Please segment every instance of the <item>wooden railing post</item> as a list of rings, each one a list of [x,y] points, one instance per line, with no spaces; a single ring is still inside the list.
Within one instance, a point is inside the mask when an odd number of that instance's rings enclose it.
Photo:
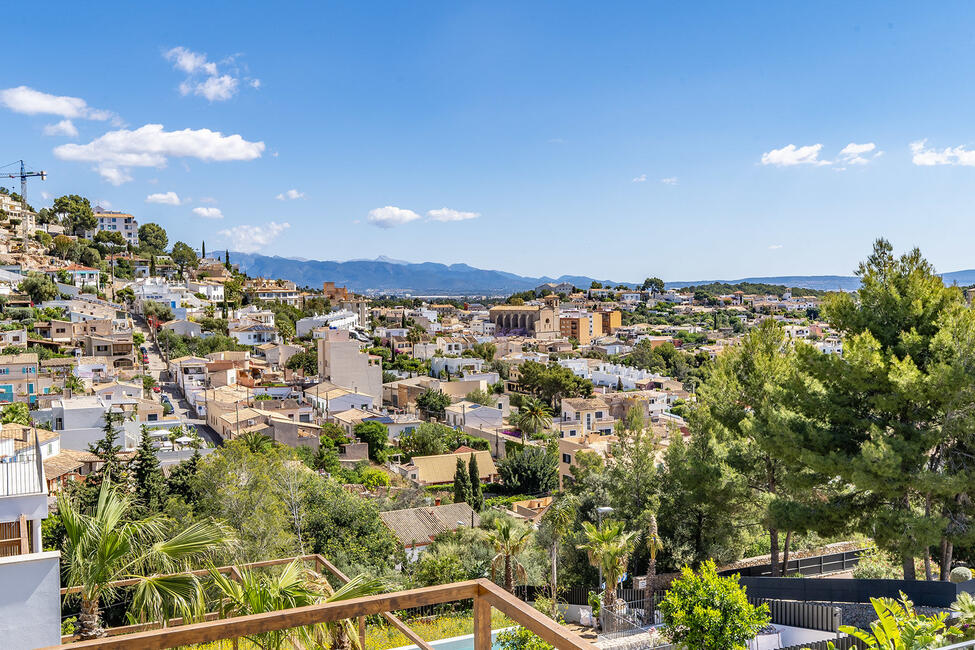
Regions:
[[[358,630],[360,645],[361,650],[365,650],[366,644],[366,620],[364,616],[358,616]]]
[[[481,596],[477,596],[474,600],[474,650],[491,650],[492,646],[491,611],[491,604],[487,599]]]

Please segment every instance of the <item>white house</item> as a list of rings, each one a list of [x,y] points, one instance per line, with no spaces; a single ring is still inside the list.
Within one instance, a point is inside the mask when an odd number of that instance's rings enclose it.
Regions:
[[[162,325],[162,329],[171,331],[182,336],[193,338],[198,338],[202,336],[203,332],[200,324],[192,321],[184,320],[173,320],[167,322]]]
[[[229,328],[229,336],[235,339],[239,343],[243,345],[258,345],[266,343],[276,343],[280,340],[276,327],[255,323],[244,323]]]
[[[435,357],[430,360],[432,373],[438,375],[445,370],[453,376],[457,376],[467,371],[480,372],[484,363],[484,359],[471,357]]]

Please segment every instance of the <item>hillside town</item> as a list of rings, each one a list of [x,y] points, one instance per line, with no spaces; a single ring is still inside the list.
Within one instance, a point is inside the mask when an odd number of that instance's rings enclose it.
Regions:
[[[932,611],[964,611],[971,553],[968,487],[969,414],[948,425],[940,416],[971,400],[971,291],[943,285],[917,257],[895,258],[881,239],[859,273],[865,286],[855,295],[773,285],[704,285],[672,290],[654,276],[637,285],[579,287],[554,282],[508,296],[366,297],[331,281],[315,287],[243,273],[229,251],[208,251],[205,242],[171,242],[164,228],[127,212],[107,211],[78,195],[62,196],[37,213],[16,194],[0,188],[0,576],[12,606],[1,605],[0,646],[34,647],[163,628],[171,618],[190,622],[214,605],[178,589],[202,589],[201,569],[226,565],[243,587],[216,580],[226,603],[259,586],[249,567],[287,565],[286,577],[308,559],[374,594],[485,579],[564,623],[557,647],[652,648],[666,641],[656,624],[672,618],[680,583],[741,581],[766,604],[740,606],[750,648],[785,648],[837,640],[839,622],[869,627],[870,606],[835,593],[785,615],[781,603],[809,600],[775,582],[797,573],[826,586],[883,578],[903,594],[912,584],[944,586],[910,595]],[[364,647],[429,646],[429,615],[411,629],[391,614],[389,621],[346,631]],[[904,441],[890,447],[864,442],[886,417]],[[194,548],[161,563],[135,548],[149,542],[159,552],[170,542]],[[119,558],[93,561],[118,534],[133,535]],[[113,506],[136,528],[110,529]],[[461,607],[449,615],[475,625]],[[183,587],[157,582],[161,571]]]

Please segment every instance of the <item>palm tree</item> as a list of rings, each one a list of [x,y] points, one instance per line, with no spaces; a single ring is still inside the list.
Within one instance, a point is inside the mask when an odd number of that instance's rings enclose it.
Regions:
[[[495,580],[499,568],[503,568],[503,587],[508,591],[513,593],[516,577],[524,581],[527,577],[525,568],[516,557],[524,551],[530,541],[531,529],[527,528],[518,531],[513,525],[511,520],[506,518],[499,518],[495,523],[495,530],[489,533],[488,539],[494,547],[496,553],[491,563],[492,579]]]
[[[536,397],[524,397],[517,416],[517,424],[522,433],[522,442],[526,442],[528,435],[533,435],[548,428],[552,422],[552,416],[548,407]]]
[[[634,548],[636,533],[624,531],[622,522],[607,520],[598,528],[590,522],[583,522],[583,531],[587,542],[578,546],[580,550],[586,550],[591,565],[602,570],[605,583],[603,602],[603,608],[612,611],[616,598],[616,588],[620,578],[626,569],[629,557]]]
[[[259,453],[261,454],[269,452],[273,447],[273,442],[272,438],[257,431],[249,431],[241,435],[239,439],[241,440],[251,453]]]
[[[257,574],[245,569],[239,569],[240,579],[235,581],[220,573],[212,565],[209,571],[212,583],[221,597],[221,615],[225,617],[264,613],[329,602],[333,602],[374,595],[384,590],[385,584],[377,579],[359,575],[337,590],[332,590],[327,581],[304,570],[299,559],[288,564],[279,575]],[[325,636],[331,637],[331,648],[358,648],[358,639],[351,622],[347,619],[330,623],[276,631],[245,637],[263,650],[277,650],[284,647],[325,647]]]
[[[233,535],[221,524],[201,521],[182,528],[170,537],[167,532],[173,522],[159,513],[131,522],[126,516],[132,505],[132,497],[112,488],[106,479],[101,486],[97,504],[92,512],[82,512],[75,501],[62,492],[58,498],[58,510],[65,532],[62,556],[68,587],[80,587],[81,612],[79,618],[79,632],[82,640],[104,636],[99,615],[99,604],[115,594],[111,582],[130,579],[137,580],[132,607],[139,617],[165,622],[174,612],[189,617],[199,611],[201,590],[197,578],[185,571],[217,549],[231,545]]]
[[[426,332],[423,328],[417,325],[413,325],[408,329],[406,337],[408,342],[414,345],[422,341],[422,339]]]
[[[650,599],[654,595],[656,576],[656,558],[658,551],[662,550],[663,546],[659,536],[657,521],[655,513],[650,512],[647,516],[646,534],[645,539],[649,552],[649,558],[647,574],[647,585],[645,598]]]
[[[559,546],[563,538],[568,534],[575,519],[575,512],[579,500],[573,495],[563,494],[556,499],[546,510],[541,519],[542,526],[551,535],[552,543],[550,549],[551,570],[550,575],[550,596],[554,603],[556,599],[557,587],[557,562]]]

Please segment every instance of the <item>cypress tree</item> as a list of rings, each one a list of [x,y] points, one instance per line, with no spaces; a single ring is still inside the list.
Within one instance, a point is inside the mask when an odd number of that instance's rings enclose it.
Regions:
[[[470,503],[472,499],[470,478],[468,470],[461,457],[458,456],[456,463],[453,488],[454,488],[454,502],[457,503],[463,502]]]
[[[132,463],[132,472],[135,495],[141,507],[150,513],[160,511],[165,497],[166,486],[157,456],[149,434],[149,427],[143,424],[141,439]]]
[[[480,511],[483,506],[483,498],[482,487],[479,475],[479,469],[475,454],[471,453],[468,467],[469,479],[471,486],[471,500],[468,502],[475,511]]]
[[[205,258],[206,256],[206,248],[205,241],[206,240],[202,241],[201,254],[201,258]]]
[[[119,412],[107,411],[104,416],[103,438],[96,442],[89,444],[89,451],[98,457],[102,465],[93,473],[94,483],[99,485],[105,480],[109,480],[111,484],[116,485],[124,482],[127,477],[119,456],[123,446],[117,444],[119,433],[118,427],[123,419],[123,414]]]
[[[225,251],[225,268],[229,271],[231,270],[231,266],[229,256],[229,249]]]

